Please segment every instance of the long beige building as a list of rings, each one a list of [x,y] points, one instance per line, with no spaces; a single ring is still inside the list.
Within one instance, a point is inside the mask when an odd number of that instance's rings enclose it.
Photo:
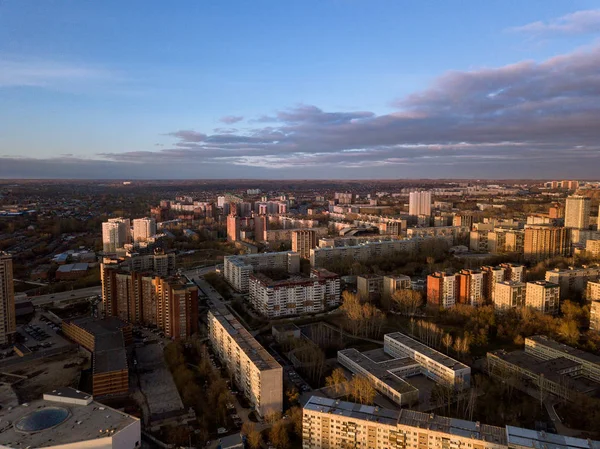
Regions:
[[[263,416],[271,412],[281,413],[283,408],[283,369],[277,362],[256,340],[226,309],[212,308],[208,313],[208,335],[213,348],[229,371],[238,386],[258,413]]]
[[[572,295],[580,295],[586,291],[587,283],[590,281],[598,281],[600,278],[600,266],[594,266],[590,267],[562,269],[547,270],[545,274],[545,280],[559,285],[560,289],[560,299],[575,299]]]
[[[0,252],[0,346],[6,345],[14,342],[14,338],[16,331],[16,322],[14,294],[13,271],[12,257],[8,253]]]
[[[373,241],[353,246],[331,247],[319,247],[310,250],[310,259],[311,267],[316,268],[325,266],[329,262],[342,258],[351,258],[358,261],[364,261],[381,257],[392,256],[402,252],[412,253],[417,249],[419,240],[417,239],[409,239],[405,240]]]
[[[559,449],[600,449],[600,442],[557,435],[510,426],[500,427],[405,409],[396,411],[332,399],[312,396],[303,408],[302,445],[303,449],[447,449],[455,448],[476,449],[517,449],[536,448]]]

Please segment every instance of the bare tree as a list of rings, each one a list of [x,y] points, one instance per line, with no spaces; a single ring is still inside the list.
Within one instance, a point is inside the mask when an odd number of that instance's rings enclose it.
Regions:
[[[447,354],[449,353],[449,349],[452,345],[453,344],[453,340],[452,336],[448,333],[446,333],[443,338],[442,341],[442,342],[446,348],[446,352]]]

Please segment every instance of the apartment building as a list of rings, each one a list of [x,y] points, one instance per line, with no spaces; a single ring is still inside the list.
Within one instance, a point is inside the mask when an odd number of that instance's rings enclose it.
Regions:
[[[189,337],[198,331],[198,289],[194,284],[179,276],[163,277],[148,273],[121,270],[118,264],[107,264],[101,264],[102,298],[105,317],[117,317],[124,321],[136,324],[157,326],[164,331],[167,336],[178,339]]]
[[[476,422],[440,416],[408,409],[397,411],[375,406],[369,406],[327,398],[312,396],[303,408],[302,443],[303,449],[367,448],[372,449],[434,449],[459,448],[482,449],[600,449],[600,442],[510,426],[498,427]]]
[[[523,282],[525,274],[525,267],[522,265],[511,263],[501,263],[500,266],[504,271],[504,280],[508,280],[518,282]]]
[[[399,240],[395,240],[370,242],[353,246],[313,248],[310,252],[310,259],[311,267],[317,268],[325,266],[329,262],[341,258],[351,258],[355,260],[362,261],[371,260],[377,258],[392,256],[405,252],[412,253],[416,251],[418,244],[418,239]]]
[[[481,270],[483,274],[483,295],[485,302],[490,303],[494,302],[495,289],[497,283],[506,280],[505,269],[501,267],[497,266],[482,266]]]
[[[465,226],[440,226],[438,227],[408,228],[406,231],[407,238],[411,239],[416,238],[420,239],[439,238],[447,239],[451,244],[455,244],[465,239],[469,236],[470,228]]]
[[[372,301],[377,300],[381,298],[383,292],[384,280],[383,276],[372,274],[368,274],[361,276],[357,276],[357,291],[359,296],[361,300],[366,301]]]
[[[600,332],[600,299],[596,299],[591,301],[590,306],[590,320],[589,329],[593,331]]]
[[[417,191],[415,192],[410,192],[409,197],[409,215],[414,216],[420,216],[424,215],[427,216],[431,215],[431,191]]]
[[[310,255],[310,250],[317,247],[317,234],[315,230],[311,229],[305,229],[301,230],[294,230],[292,233],[292,251],[297,252],[301,258],[305,259],[309,259]]]
[[[109,219],[107,222],[102,223],[102,230],[103,252],[115,252],[119,249],[124,247],[124,245],[131,242],[131,224],[129,219],[121,218]]]
[[[290,251],[280,252],[252,254],[232,256],[228,256],[224,258],[224,275],[225,279],[236,291],[244,293],[249,291],[249,278],[251,273],[266,270],[284,270],[291,274],[300,272],[300,254]]]
[[[274,244],[285,242],[291,242],[293,246],[295,232],[300,232],[309,231],[308,234],[315,234],[315,244],[312,248],[317,247],[316,242],[317,238],[327,236],[329,231],[327,227],[314,227],[310,229],[287,228],[266,230],[264,233],[264,240],[269,243]],[[300,248],[312,245],[310,238],[306,235],[303,235],[300,240]],[[306,258],[308,259],[311,247],[305,250]],[[292,250],[294,250],[292,245]]]
[[[260,416],[264,416],[271,412],[281,413],[283,406],[283,379],[282,368],[275,360],[254,338],[226,309],[212,308],[208,313],[208,335],[213,349],[233,377],[236,384],[244,394]]]
[[[565,228],[582,229],[589,229],[591,198],[578,195],[573,195],[566,198],[565,213]]]
[[[586,252],[588,252],[592,257],[596,258],[600,258],[600,239],[594,239],[592,240],[587,240],[586,245]]]
[[[436,305],[443,308],[450,308],[454,306],[456,302],[456,276],[442,272],[437,272],[427,277],[427,303],[429,304]]]
[[[351,348],[338,351],[338,362],[353,373],[365,376],[373,385],[376,390],[387,397],[398,405],[412,405],[417,403],[419,399],[419,390],[403,379],[421,373],[421,365],[414,360],[408,357],[397,358],[389,355],[380,349],[363,353]]]
[[[16,333],[16,321],[15,306],[12,257],[7,253],[0,251],[0,347],[14,343]]]
[[[522,282],[512,281],[502,281],[495,284],[494,303],[495,310],[505,311],[507,310],[525,307],[526,299],[526,284]]]
[[[575,296],[580,296],[585,292],[589,281],[598,281],[600,278],[600,266],[590,267],[562,269],[547,270],[545,274],[545,280],[559,285],[560,289],[560,299],[576,299]]]
[[[168,276],[174,274],[176,269],[176,257],[175,252],[166,252],[161,249],[155,249],[152,254],[126,253],[124,258],[111,262],[120,264],[120,267],[131,271],[146,272],[151,272],[156,275],[161,276]],[[106,259],[106,263],[110,263],[110,259]]]
[[[483,272],[476,270],[463,269],[456,276],[456,303],[465,304],[473,306],[478,306],[483,305],[484,299],[483,289],[484,285],[484,277]]]
[[[133,240],[136,242],[145,242],[149,239],[156,235],[156,220],[153,218],[144,217],[146,218],[134,219],[132,223],[133,225]]]
[[[409,276],[401,275],[389,275],[383,277],[383,299],[389,303],[393,294],[398,290],[402,290],[411,289],[411,279]]]
[[[568,256],[570,253],[570,248],[571,244],[569,230],[565,227],[539,226],[533,226],[525,228],[524,249],[524,256],[526,260],[534,261],[538,261],[557,256]]]
[[[470,387],[471,368],[455,360],[406,335],[399,332],[384,334],[384,352],[396,358],[403,358],[408,357],[414,360],[421,365],[421,374],[439,383],[451,386],[457,389],[465,389]]]
[[[321,312],[329,308],[334,307],[340,304],[340,280],[339,276],[324,269],[312,270],[310,278],[292,277],[287,279],[275,281],[261,273],[252,273],[249,278],[249,300],[253,307],[261,314],[269,318],[273,318]]]
[[[560,292],[559,285],[548,281],[534,281],[526,283],[526,290],[525,305],[540,311],[546,314],[555,315],[559,312],[559,306]]]
[[[227,241],[234,242],[240,240],[241,222],[240,217],[234,214],[227,215]]]

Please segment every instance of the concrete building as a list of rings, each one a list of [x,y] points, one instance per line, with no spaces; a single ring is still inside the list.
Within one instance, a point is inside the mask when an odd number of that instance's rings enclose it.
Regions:
[[[595,239],[597,240],[587,240],[586,245],[586,252],[588,252],[592,257],[596,258],[600,258],[600,239]]]
[[[249,291],[249,278],[251,273],[266,270],[286,271],[291,274],[300,272],[300,255],[292,251],[285,251],[283,252],[265,253],[230,256],[224,257],[224,275],[225,279],[236,291],[244,293]]]
[[[62,324],[62,330],[66,337],[75,342],[92,353],[92,392],[96,396],[125,395],[129,393],[129,376],[126,346],[132,345],[132,326],[116,317],[110,317],[101,320],[90,318],[83,318],[72,320],[64,320]]]
[[[591,199],[587,197],[578,195],[573,195],[566,198],[565,215],[565,228],[582,229],[589,229]]]
[[[361,276],[357,276],[357,292],[359,296],[362,301],[375,301],[380,299],[382,295],[383,291],[383,276],[372,274],[368,274]]]
[[[419,215],[430,216],[431,214],[431,205],[432,201],[431,196],[431,192],[427,191],[419,191],[415,192],[411,192],[409,195],[409,215],[414,216],[421,216]]]
[[[104,313],[107,317],[113,316],[134,324],[153,325],[163,330],[167,336],[178,339],[189,337],[198,331],[198,288],[192,283],[179,276],[162,277],[149,273],[122,271],[117,264],[101,264],[102,294]]]
[[[353,373],[365,376],[373,385],[376,390],[399,405],[413,405],[419,401],[419,390],[402,378],[421,374],[421,365],[412,359],[407,357],[397,358],[389,355],[379,349],[365,353],[361,353],[355,349],[351,348],[338,351],[338,362]]]
[[[236,215],[231,214],[227,216],[227,241],[236,241],[240,240],[240,233],[241,227],[240,218]]]
[[[157,248],[153,254],[149,254],[127,253],[124,259],[118,261],[121,268],[125,268],[131,271],[146,272],[151,272],[159,276],[165,277],[175,274],[176,268],[176,256],[175,252],[166,252]]]
[[[69,449],[141,449],[141,424],[139,419],[95,401],[92,395],[68,387],[56,389],[44,394],[42,398],[14,407],[3,407],[0,411],[0,422],[4,423],[0,437],[0,447],[9,449],[26,448]]]
[[[409,276],[401,275],[389,275],[383,277],[383,300],[389,304],[391,300],[392,295],[398,290],[404,290],[411,289],[411,279]]]
[[[562,269],[547,270],[545,274],[545,280],[560,285],[560,299],[578,299],[575,297],[581,297],[586,290],[589,281],[598,281],[600,278],[600,266],[590,267]]]
[[[312,271],[310,278],[296,277],[275,281],[261,273],[252,273],[249,278],[249,300],[255,310],[265,317],[272,318],[322,312],[340,304],[340,276],[323,269]]]
[[[463,269],[456,276],[456,303],[465,304],[473,306],[479,306],[483,305],[484,299],[484,276],[482,271]]]
[[[0,347],[11,344],[15,341],[16,329],[16,320],[14,290],[12,257],[8,254],[0,251]]]
[[[310,259],[310,250],[317,247],[317,235],[315,230],[309,229],[303,230],[296,230],[292,232],[292,251],[297,252],[301,258],[306,259]]]
[[[596,299],[591,301],[590,306],[590,322],[589,329],[593,331],[600,332],[600,299]],[[600,284],[597,286],[600,287]]]
[[[432,227],[410,228],[406,229],[406,236],[410,239],[444,239],[451,243],[452,245],[460,243],[468,238],[470,229],[464,226],[442,226],[440,227]]]
[[[559,285],[546,281],[535,281],[526,283],[526,294],[525,303],[526,307],[531,307],[546,314],[555,315],[559,312],[559,306],[560,292]]]
[[[408,409],[393,411],[380,407],[363,405],[327,398],[312,396],[303,407],[302,444],[303,449],[355,448],[382,449],[436,449],[443,448],[502,449],[600,449],[600,442],[591,440],[570,437],[509,426],[498,427],[476,422],[440,416]]]
[[[511,263],[501,263],[500,268],[504,269],[504,280],[511,281],[520,282],[524,282],[525,271],[525,267],[522,265]]]
[[[314,248],[310,252],[310,259],[311,267],[316,268],[326,266],[328,262],[338,259],[350,258],[360,261],[364,261],[383,257],[394,256],[402,252],[411,253],[416,252],[418,245],[418,240],[394,240],[385,241],[372,241],[362,244],[351,246]]]
[[[112,218],[102,224],[103,251],[110,253],[115,252],[131,242],[131,225],[129,219],[119,218]]]
[[[334,199],[337,200],[338,204],[351,204],[354,202],[355,196],[353,193],[349,192],[335,192],[334,195]]]
[[[586,299],[589,301],[600,301],[600,281],[590,281],[587,283],[586,294]]]
[[[495,309],[502,311],[525,307],[526,301],[526,284],[522,282],[512,281],[502,281],[495,284],[494,303]]]
[[[454,306],[456,302],[456,276],[442,272],[437,272],[427,277],[427,303],[438,306],[442,308],[450,308]]]
[[[484,300],[488,303],[494,303],[495,290],[497,283],[506,280],[505,269],[501,267],[497,266],[483,266],[481,268],[483,275],[483,292]]]
[[[144,217],[146,218],[134,219],[133,222],[133,240],[136,242],[146,242],[151,238],[156,235],[156,220],[153,218]]]
[[[264,416],[271,412],[281,413],[283,406],[283,377],[282,368],[275,360],[254,338],[226,309],[213,308],[208,311],[208,334],[212,347],[235,380],[236,384],[248,399],[259,415]]]
[[[441,384],[447,385],[459,390],[470,388],[471,368],[455,360],[406,335],[399,332],[384,334],[384,352],[397,358],[402,358],[409,357],[421,365],[421,374]]]
[[[532,261],[539,261],[558,256],[568,256],[570,253],[570,248],[571,244],[568,229],[564,227],[538,226],[533,226],[525,228],[524,253],[524,259]]]

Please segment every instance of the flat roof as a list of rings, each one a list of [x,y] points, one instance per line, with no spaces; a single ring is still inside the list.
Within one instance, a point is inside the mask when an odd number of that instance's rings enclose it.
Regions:
[[[305,405],[303,409],[324,413],[328,413],[371,422],[376,422],[392,426],[396,426],[399,418],[399,412],[382,408],[348,402],[327,398],[312,396]]]
[[[415,365],[420,366],[417,362],[410,358],[402,358],[386,360],[381,362],[377,362],[353,348],[342,350],[337,353],[345,356],[395,391],[401,394],[418,391],[415,387],[400,377],[393,373],[393,371]]]
[[[397,341],[412,349],[420,354],[429,358],[442,365],[455,371],[469,368],[468,366],[452,358],[447,356],[436,350],[406,335],[399,332],[395,332],[393,333],[385,334],[384,339],[386,338]]]
[[[551,449],[600,449],[600,442],[587,439],[576,438],[560,435],[510,426],[506,425],[506,430],[507,440],[509,444],[525,447]]]
[[[62,265],[56,270],[59,272],[65,272],[80,271],[84,271],[88,270],[88,263],[73,263],[75,264],[70,264]]]
[[[532,340],[537,344],[549,347],[557,351],[560,351],[572,357],[576,357],[580,359],[594,364],[600,366],[600,356],[578,349],[572,347],[555,341],[545,336],[541,335],[537,335],[535,336],[527,337],[526,340]]]
[[[138,419],[94,401],[87,405],[67,404],[50,400],[38,399],[27,404],[11,408],[1,408],[0,413],[0,445],[11,448],[41,447],[74,444],[80,442],[102,438],[110,436],[109,430],[120,431],[126,427],[140,421]],[[47,408],[48,407],[58,407],[68,410],[68,417],[62,422],[54,427],[32,433],[19,431],[12,424],[28,414]]]
[[[278,369],[282,369],[280,364],[274,358],[243,326],[227,309],[219,307],[212,307],[209,311],[219,322],[225,329],[230,336],[234,339],[237,344],[257,367],[259,370]]]

